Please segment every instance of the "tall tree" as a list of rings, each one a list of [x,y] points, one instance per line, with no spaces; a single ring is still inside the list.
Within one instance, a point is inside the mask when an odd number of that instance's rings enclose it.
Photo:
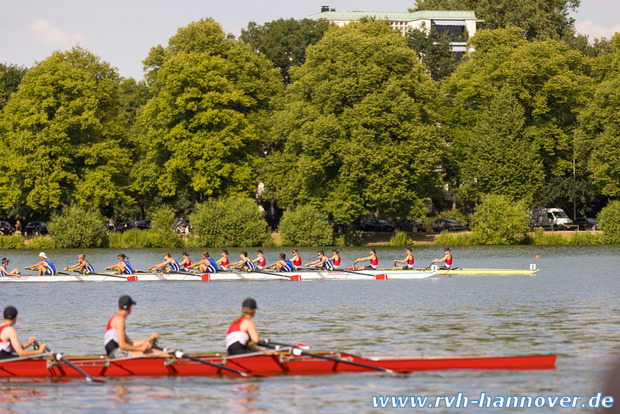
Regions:
[[[478,200],[485,194],[503,195],[513,200],[526,200],[529,204],[541,188],[544,180],[544,174],[540,157],[535,146],[526,134],[524,110],[508,87],[504,87],[493,100],[488,108],[480,114],[466,144],[465,155],[460,161],[461,167],[461,182],[466,183],[460,190],[468,194],[470,199]]]
[[[520,28],[525,38],[529,40],[570,39],[575,33],[574,27],[575,21],[570,15],[571,11],[576,12],[580,4],[580,0],[448,0],[416,0],[416,6],[413,10],[474,10],[477,18],[484,20],[479,27],[487,29],[500,29],[515,26]]]
[[[9,203],[25,206],[44,213],[61,205],[76,202],[85,206],[100,208],[126,199],[122,188],[126,184],[128,155],[124,150],[124,121],[120,111],[118,88],[119,77],[115,69],[85,49],[75,47],[67,52],[56,52],[28,71],[24,77],[17,92],[13,94],[3,111],[0,139],[7,155],[0,176],[0,189]]]
[[[260,25],[250,21],[247,28],[242,30],[239,40],[249,45],[256,51],[264,55],[280,70],[285,84],[290,84],[290,71],[292,67],[301,66],[305,61],[307,47],[316,44],[323,36],[329,26],[329,22],[325,20],[315,20],[307,19],[297,20],[291,19],[280,19]]]
[[[283,89],[278,73],[266,58],[255,53],[246,45],[226,38],[221,26],[211,19],[205,19],[180,29],[170,40],[167,47],[154,47],[145,62],[148,78],[154,93],[139,115],[134,137],[139,144],[141,159],[133,170],[135,189],[151,200],[154,196],[171,197],[190,192],[194,201],[213,196],[250,193],[256,185],[255,162],[260,156],[274,106]]]
[[[430,33],[427,33],[426,29],[412,29],[405,33],[409,47],[415,51],[418,58],[426,67],[434,80],[440,80],[448,76],[455,70],[457,65],[456,54],[451,51],[450,42],[447,36],[441,36],[435,30],[431,29]]]
[[[432,108],[438,96],[436,86],[407,45],[406,39],[391,30],[384,22],[369,21],[330,28],[321,41],[309,49],[305,64],[294,72],[285,107],[276,116],[275,149],[267,159],[263,172],[267,194],[276,199],[281,208],[310,204],[332,213],[337,221],[350,223],[363,214],[377,211],[388,216],[402,218],[418,213],[419,200],[434,194],[441,182],[436,167],[445,148],[439,140],[435,125],[436,119]]]
[[[16,92],[21,81],[27,70],[27,68],[19,66],[2,64],[0,62],[0,109],[1,111],[12,93]]]

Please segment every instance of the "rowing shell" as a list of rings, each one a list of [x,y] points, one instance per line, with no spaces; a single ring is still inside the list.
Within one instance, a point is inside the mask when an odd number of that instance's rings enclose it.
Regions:
[[[530,370],[555,369],[556,355],[479,356],[401,357],[364,357],[346,353],[318,352],[319,355],[391,370],[398,373],[408,373],[416,371],[443,370]],[[120,359],[110,359],[104,356],[74,357],[65,357],[74,365],[94,377],[163,376],[169,375],[184,376],[215,376],[219,375],[234,376],[239,375],[214,366],[208,365],[186,358],[177,358],[172,355],[164,356],[148,356]],[[295,356],[288,353],[279,353],[272,355],[257,353],[230,357],[219,354],[197,355],[193,357],[257,376],[292,375],[313,375],[355,372],[372,372],[372,369],[337,361],[327,360],[310,355]],[[83,374],[67,364],[49,357],[34,356],[0,361],[0,377],[58,377],[83,378]]]
[[[357,271],[309,271],[287,272],[242,272],[224,271],[216,273],[205,274],[185,272],[175,273],[139,273],[132,275],[101,274],[85,275],[74,274],[68,275],[42,276],[20,276],[0,277],[0,283],[5,282],[111,282],[138,281],[199,281],[280,280],[300,281],[313,280],[374,280],[397,279],[422,279],[434,276],[436,272],[430,271],[412,272],[414,271],[372,270]]]
[[[478,269],[474,268],[470,269],[465,268],[445,269],[440,268],[436,270],[436,275],[532,275],[536,273],[540,269]],[[417,269],[413,271],[425,271],[422,269]]]

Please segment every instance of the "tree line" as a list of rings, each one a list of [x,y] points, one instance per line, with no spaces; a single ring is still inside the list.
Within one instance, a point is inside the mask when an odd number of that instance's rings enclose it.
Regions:
[[[205,18],[180,29],[166,44],[154,46],[144,60],[145,81],[122,78],[113,66],[82,47],[55,52],[31,68],[0,65],[0,143],[4,151],[0,180],[3,217],[45,219],[66,207],[77,205],[117,219],[150,215],[165,204],[184,217],[214,199],[254,198],[270,213],[307,206],[328,213],[333,220],[350,226],[369,213],[400,221],[426,215],[430,203],[437,210],[455,208],[470,214],[487,195],[503,196],[530,207],[560,207],[579,216],[595,214],[620,195],[619,127],[620,35],[590,43],[576,32],[568,11],[578,8],[579,0],[527,0],[515,1],[417,0],[416,9],[474,9],[485,24],[468,42],[471,52],[458,62],[450,51],[448,38],[414,29],[402,37],[385,22],[368,19],[339,28],[324,21],[281,19],[259,25],[251,22],[238,39],[226,34],[215,20]]]

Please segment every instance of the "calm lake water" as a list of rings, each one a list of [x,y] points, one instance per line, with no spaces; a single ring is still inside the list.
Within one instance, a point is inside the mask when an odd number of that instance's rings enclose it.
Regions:
[[[517,396],[578,395],[587,398],[603,390],[604,376],[612,360],[620,358],[620,288],[620,247],[453,247],[455,267],[527,268],[535,262],[541,270],[534,276],[452,276],[419,280],[355,281],[175,282],[0,284],[0,308],[12,304],[19,309],[18,333],[22,342],[32,335],[68,355],[101,354],[106,321],[116,312],[118,296],[129,293],[138,303],[128,320],[128,334],[136,340],[158,331],[162,345],[191,352],[224,350],[224,337],[230,321],[238,315],[242,299],[252,295],[260,306],[255,320],[262,337],[285,342],[305,342],[315,350],[335,350],[372,355],[453,355],[558,354],[557,369],[548,371],[422,372],[406,376],[390,376],[379,373],[242,379],[220,378],[141,378],[109,379],[105,385],[89,385],[83,380],[60,381],[24,379],[0,380],[0,412],[124,412],[131,413],[164,412],[362,413],[387,411],[460,412],[464,409],[372,409],[372,395],[430,396],[463,394],[473,399],[483,392],[490,396],[508,395]],[[138,270],[161,261],[164,250],[140,249],[124,251]],[[116,250],[86,250],[87,256],[98,270],[116,263]],[[3,251],[11,260],[11,269],[37,263],[37,251]],[[45,251],[59,268],[76,263],[79,250]],[[443,256],[441,247],[414,248],[417,266],[424,267],[434,258]],[[403,248],[377,248],[381,265],[391,268],[392,260],[405,258]],[[346,266],[369,251],[364,248],[344,248],[340,251]],[[316,249],[300,249],[305,262],[316,257]],[[268,262],[276,261],[278,249],[265,249]],[[526,412],[549,412],[549,408],[531,408]],[[199,249],[190,251],[193,261],[199,260]],[[228,249],[235,260],[240,249]],[[181,250],[170,251],[179,260]],[[491,408],[482,412],[500,412]]]

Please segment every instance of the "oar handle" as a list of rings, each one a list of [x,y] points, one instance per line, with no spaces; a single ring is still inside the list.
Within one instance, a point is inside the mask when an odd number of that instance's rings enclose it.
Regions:
[[[62,361],[83,375],[89,383],[97,382],[101,383],[105,383],[106,381],[102,379],[95,378],[76,365],[70,361],[61,353],[54,352],[53,350],[48,347],[46,350],[53,356],[56,361]],[[39,348],[39,344],[36,340],[33,344],[33,349],[38,350]]]

